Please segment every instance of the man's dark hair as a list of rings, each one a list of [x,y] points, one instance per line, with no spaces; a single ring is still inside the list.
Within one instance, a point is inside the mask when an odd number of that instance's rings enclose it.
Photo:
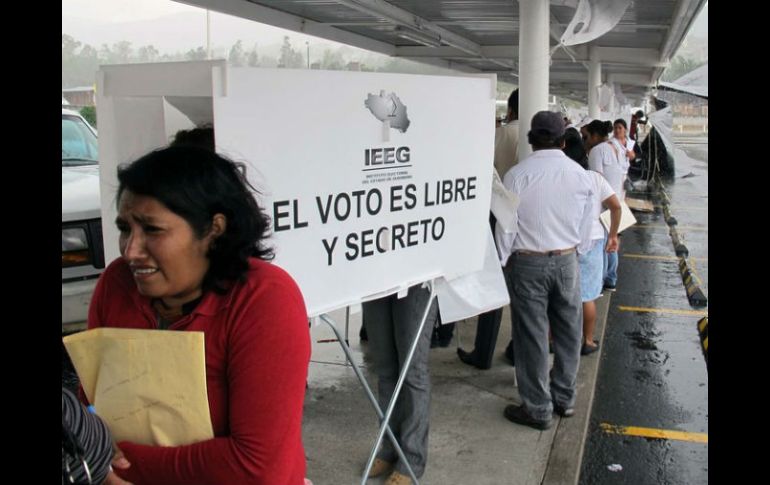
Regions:
[[[138,195],[154,197],[170,210],[187,221],[198,238],[203,238],[211,228],[212,218],[219,212],[227,218],[225,232],[214,240],[207,255],[211,264],[203,282],[203,289],[212,289],[221,293],[227,289],[219,283],[242,279],[249,268],[248,257],[272,260],[273,250],[265,245],[265,239],[269,236],[270,219],[258,205],[252,192],[257,192],[249,183],[239,165],[209,149],[186,145],[179,145],[153,151],[130,164],[119,168],[117,202],[126,190]]]
[[[548,134],[534,133],[531,130],[528,134],[528,143],[532,145],[533,150],[552,149],[561,149],[562,142],[564,141],[564,135],[557,137]]]

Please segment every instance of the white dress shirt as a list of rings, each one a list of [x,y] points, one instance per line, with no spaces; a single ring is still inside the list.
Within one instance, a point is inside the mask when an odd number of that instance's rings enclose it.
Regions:
[[[495,131],[495,140],[494,163],[495,168],[501,178],[517,163],[518,159],[519,131],[519,125],[518,120],[514,120],[503,126],[497,127]]]
[[[507,172],[503,180],[504,186],[519,197],[518,216],[518,226],[516,231],[506,233],[498,223],[495,234],[500,260],[503,266],[512,252],[519,250],[545,252],[577,247],[581,253],[591,242],[593,186],[589,173],[558,149],[536,150]]]
[[[588,165],[590,169],[603,175],[619,198],[624,195],[623,186],[624,180],[629,167],[629,163],[624,153],[610,141],[606,141],[595,145],[590,151],[588,157]]]

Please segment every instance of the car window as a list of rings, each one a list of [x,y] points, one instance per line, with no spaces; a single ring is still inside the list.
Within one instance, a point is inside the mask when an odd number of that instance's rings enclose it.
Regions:
[[[74,116],[68,116],[62,115],[62,166],[89,164],[93,164],[98,163],[98,150],[96,137],[91,130],[82,119]]]

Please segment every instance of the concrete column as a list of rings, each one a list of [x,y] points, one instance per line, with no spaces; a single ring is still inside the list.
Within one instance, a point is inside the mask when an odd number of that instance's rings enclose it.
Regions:
[[[607,77],[607,84],[612,90],[612,95],[610,99],[609,109],[610,117],[612,121],[618,117],[616,111],[619,110],[619,106],[617,100],[615,96],[614,85],[614,74],[607,74],[606,79]]]
[[[598,119],[600,115],[598,97],[598,88],[601,84],[601,66],[598,54],[594,46],[589,46],[589,62],[588,85],[588,98],[589,118]]]
[[[549,2],[541,0],[519,0],[519,64],[518,68],[519,76],[519,118],[520,140],[518,150],[518,160],[522,160],[533,151],[527,140],[527,134],[530,130],[531,120],[536,112],[548,109],[549,75],[549,23],[550,19],[549,10]]]

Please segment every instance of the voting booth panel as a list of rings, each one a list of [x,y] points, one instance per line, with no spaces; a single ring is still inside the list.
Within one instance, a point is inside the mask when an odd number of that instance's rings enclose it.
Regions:
[[[99,74],[97,92],[100,127],[102,198],[106,260],[117,258],[117,233],[114,227],[117,165],[129,162],[150,150],[167,145],[177,130],[212,122],[218,151],[247,167],[247,178],[258,190],[259,203],[272,220],[270,244],[276,250],[274,263],[286,269],[301,287],[310,317],[442,277],[450,280],[482,270],[487,245],[494,137],[494,76],[437,76],[307,70],[243,68],[228,69],[223,60],[198,62],[104,66]]]

